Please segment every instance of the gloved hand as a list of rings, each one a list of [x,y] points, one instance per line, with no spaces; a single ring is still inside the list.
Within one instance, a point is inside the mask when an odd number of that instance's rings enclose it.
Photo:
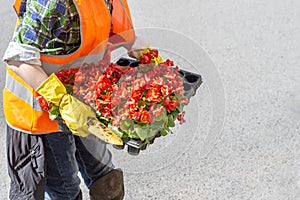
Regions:
[[[59,110],[62,118],[66,124],[73,134],[84,137],[89,135],[88,127],[87,123],[88,117],[96,117],[94,113],[90,107],[81,102],[77,99],[71,95],[67,93],[66,89],[62,83],[55,74],[51,74],[48,79],[41,84],[37,89],[37,92],[42,96],[48,101],[59,107]]]
[[[38,87],[36,91],[48,101],[59,107],[59,110],[62,118],[70,130],[74,135],[85,137],[91,133],[102,140],[108,143],[119,145],[123,144],[122,140],[103,124],[97,120],[96,116],[92,109],[87,105],[83,103],[71,95],[67,93],[66,89],[62,83],[55,74],[51,74],[46,81],[45,81]]]

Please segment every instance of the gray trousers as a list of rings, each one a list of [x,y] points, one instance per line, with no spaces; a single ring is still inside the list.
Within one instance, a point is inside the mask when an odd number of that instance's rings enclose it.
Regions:
[[[7,151],[8,171],[11,181],[10,189],[10,193],[9,198],[15,200],[25,200],[33,199],[42,200],[44,199],[44,195],[46,183],[45,174],[45,158],[43,140],[44,140],[43,135],[29,135],[25,133],[21,133],[7,126]]]
[[[52,133],[44,135],[32,135],[15,130],[7,126],[7,150],[8,172],[11,180],[10,195],[10,199],[15,200],[35,200],[52,199],[71,200],[76,199],[80,191],[79,185],[80,181],[77,175],[79,170],[88,188],[90,188],[94,182],[112,170],[114,167],[111,160],[111,154],[106,147],[106,144],[92,135],[84,138],[72,135],[71,132]]]

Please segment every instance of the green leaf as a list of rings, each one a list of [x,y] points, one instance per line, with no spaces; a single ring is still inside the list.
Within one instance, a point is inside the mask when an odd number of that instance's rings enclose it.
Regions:
[[[101,111],[98,110],[95,112],[97,117],[98,117],[98,120],[101,116]]]
[[[128,133],[131,132],[128,130],[132,129],[133,121],[131,120],[124,120],[120,122],[120,126],[121,130],[122,130]]]
[[[119,128],[111,125],[112,124],[108,124],[108,128],[112,130],[118,137],[123,138],[124,137],[124,133],[120,131],[119,132]]]
[[[172,114],[168,114],[168,119],[167,126],[170,127],[174,127],[175,126],[174,119]]]
[[[183,111],[183,109],[182,105],[178,105],[176,108],[177,112],[178,111],[177,115]]]
[[[168,133],[166,130],[162,129],[160,132],[161,136],[166,136]]]
[[[167,116],[166,112],[163,112],[162,114],[155,118],[155,121],[163,121],[161,120],[166,121],[167,120]]]
[[[172,117],[173,115],[173,120],[175,120],[175,119],[178,115],[180,113],[178,108],[174,109],[171,113]]]
[[[111,119],[103,117],[104,116],[99,116],[98,119],[107,126],[111,121]]]
[[[131,138],[136,139],[140,139],[140,138],[137,133],[133,130],[128,130],[130,131],[126,133],[128,133],[128,137]]]
[[[165,130],[169,135],[169,133],[173,134],[173,131],[168,127],[166,128],[165,126]]]
[[[134,130],[138,136],[141,140],[145,140],[145,139],[150,137],[150,130],[148,126],[142,126],[138,124],[135,124],[134,126]]]
[[[50,110],[49,111],[49,118],[52,120],[58,119],[60,115],[59,108],[58,106],[52,105]]]
[[[183,95],[178,94],[176,93],[172,93],[174,96],[176,100],[177,100],[181,99]]]
[[[123,137],[121,138],[129,138],[129,137],[128,133],[124,132],[123,133]]]
[[[138,106],[140,107],[144,107],[142,108],[146,107],[147,104],[145,104],[147,103],[141,100],[139,101],[138,102]]]
[[[151,122],[150,129],[155,131],[158,132],[162,129],[163,129],[164,126],[167,120],[166,116],[163,120],[156,121],[156,119],[152,124]]]
[[[66,84],[64,85],[66,89],[68,94],[72,94],[73,92],[73,86],[68,84]]]
[[[151,129],[149,129],[149,131],[148,135],[146,139],[149,138],[149,139],[155,137],[159,132],[159,130]]]

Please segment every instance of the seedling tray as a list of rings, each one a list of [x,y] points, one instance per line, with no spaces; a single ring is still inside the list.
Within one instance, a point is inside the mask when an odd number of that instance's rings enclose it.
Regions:
[[[195,95],[196,94],[196,90],[199,88],[202,83],[202,79],[201,75],[195,73],[180,69],[179,73],[182,75],[183,79],[184,93],[185,97],[189,99]],[[114,148],[122,150],[126,148],[127,145],[127,152],[132,155],[138,155],[141,150],[145,150],[149,144],[147,144],[141,141],[142,140],[128,138],[124,138],[122,139],[124,143],[123,145],[113,145]],[[139,61],[133,59],[127,58],[120,58],[117,62],[118,65],[126,67],[136,67],[139,65]],[[156,138],[157,138],[161,136],[159,132],[150,140],[150,144],[152,144]]]

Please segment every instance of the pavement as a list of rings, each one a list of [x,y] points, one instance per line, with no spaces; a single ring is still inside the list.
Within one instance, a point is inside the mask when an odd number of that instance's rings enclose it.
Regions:
[[[187,199],[194,200],[295,200],[300,199],[300,80],[300,1],[294,0],[238,0],[191,0],[187,2],[166,0],[138,1],[128,0],[131,10],[135,26],[143,37],[179,63],[185,69],[202,74],[204,82],[186,108],[186,124],[174,128],[174,134],[159,139],[138,156],[132,156],[123,151],[111,149],[114,157],[114,163],[125,171],[126,200],[183,200]],[[1,2],[0,12],[1,14],[0,25],[1,32],[0,49],[1,58],[11,38],[15,21],[14,11],[11,7],[12,0]],[[1,106],[0,147],[1,160],[0,165],[0,199],[8,199],[9,179],[6,172],[4,118]],[[0,66],[0,85],[2,89],[5,81],[4,64]],[[82,185],[84,192],[84,199],[88,199],[87,189]]]

